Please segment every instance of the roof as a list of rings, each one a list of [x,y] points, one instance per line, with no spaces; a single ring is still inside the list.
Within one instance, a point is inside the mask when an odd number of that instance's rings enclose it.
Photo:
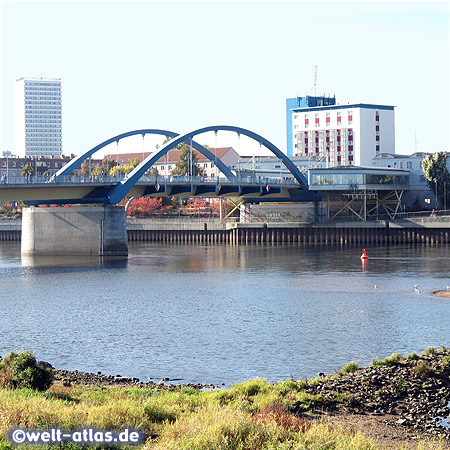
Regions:
[[[130,160],[134,158],[141,162],[143,161],[143,155],[145,159],[150,155],[156,152],[138,152],[134,153],[114,154],[109,154],[105,156],[110,159],[117,160],[119,157],[119,165],[126,165],[130,164]],[[178,161],[181,150],[177,149],[172,149],[164,156],[158,159],[158,160],[155,164],[171,163],[175,164],[177,160]],[[217,155],[217,158],[220,159],[229,151],[234,149],[231,147],[222,147],[217,149],[213,148],[209,148],[208,150]],[[210,160],[197,150],[193,148],[193,152],[198,162],[205,162]]]
[[[301,108],[303,107],[295,108],[291,109],[291,111],[298,112],[314,111],[327,110],[333,109],[334,110],[344,109],[357,108],[373,109],[384,110],[394,110],[395,106],[383,105],[379,105],[360,103],[351,103],[353,104],[348,104],[340,105],[342,104],[334,105],[323,106],[311,107],[307,107]]]
[[[416,152],[410,155],[399,154],[387,153],[382,153],[375,156],[374,159],[401,159],[420,158],[424,158],[429,155],[433,155],[431,153],[421,152]]]

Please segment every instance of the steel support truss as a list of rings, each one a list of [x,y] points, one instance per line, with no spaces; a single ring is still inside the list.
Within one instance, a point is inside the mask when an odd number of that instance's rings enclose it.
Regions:
[[[364,221],[369,220],[374,220],[386,218],[393,220],[398,213],[402,212],[402,204],[401,202],[404,190],[378,191],[370,191],[360,190],[359,192],[343,193],[331,192],[322,195],[323,201],[327,201],[327,210],[328,220],[339,220],[343,219]]]

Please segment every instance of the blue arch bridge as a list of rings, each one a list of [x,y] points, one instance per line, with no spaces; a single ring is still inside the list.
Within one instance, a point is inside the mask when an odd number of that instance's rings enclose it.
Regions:
[[[51,204],[93,204],[116,205],[126,197],[148,196],[223,197],[244,197],[247,202],[274,201],[317,201],[321,198],[317,193],[309,190],[307,179],[287,156],[267,139],[249,130],[234,126],[218,125],[201,128],[182,135],[168,130],[154,129],[143,129],[126,132],[108,139],[73,159],[50,178],[33,177],[31,182],[23,177],[1,185],[0,200],[24,200],[28,205]],[[226,165],[210,150],[201,145],[194,140],[195,136],[212,131],[216,133],[220,131],[231,131],[251,138],[277,156],[291,174],[292,178],[280,177],[265,177],[234,172]],[[129,173],[122,178],[106,175],[91,177],[76,176],[74,171],[80,167],[83,162],[108,145],[131,136],[148,134],[164,136],[171,139],[157,151],[151,154]],[[188,176],[166,177],[155,175],[148,175],[150,169],[159,159],[184,141],[208,158],[221,171],[221,176],[214,178]]]
[[[225,125],[218,125],[201,128],[182,135],[168,130],[144,129],[127,132],[110,138],[73,159],[49,179],[33,178],[32,182],[8,180],[0,185],[0,200],[23,200],[30,206],[23,209],[21,250],[23,255],[101,255],[127,255],[128,251],[125,210],[116,205],[126,197],[147,196],[163,196],[244,197],[248,202],[275,201],[319,201],[318,194],[310,191],[305,177],[288,157],[267,139],[247,129]],[[251,138],[277,156],[293,176],[289,179],[242,175],[229,169],[213,152],[194,141],[195,136],[212,131],[229,131]],[[130,136],[149,134],[161,135],[170,138],[159,150],[151,154],[122,179],[106,176],[90,177],[86,180],[73,173],[84,161],[108,145]],[[147,175],[152,165],[172,149],[184,142],[204,155],[220,170],[222,175],[214,179],[190,176],[173,178]],[[35,208],[45,204],[66,204],[87,205],[68,208]]]

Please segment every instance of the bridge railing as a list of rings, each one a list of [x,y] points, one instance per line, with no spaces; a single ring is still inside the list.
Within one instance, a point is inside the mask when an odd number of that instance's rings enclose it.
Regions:
[[[201,183],[222,185],[231,184],[269,185],[299,185],[296,179],[288,177],[267,177],[261,176],[256,173],[253,175],[237,176],[232,180],[225,177],[190,176],[178,175],[163,176],[159,175],[144,175],[136,184],[158,184],[162,185],[167,184],[201,184]],[[5,185],[49,184],[71,184],[86,183],[103,185],[108,184],[116,184],[124,180],[124,175],[109,176],[111,175],[95,175],[85,176],[71,175],[54,178],[46,176],[42,176],[28,175],[30,176],[8,177],[2,177],[0,181],[0,186]]]

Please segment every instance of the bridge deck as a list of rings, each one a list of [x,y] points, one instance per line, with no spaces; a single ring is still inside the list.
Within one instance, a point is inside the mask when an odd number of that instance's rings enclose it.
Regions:
[[[217,178],[178,176],[165,177],[159,176],[145,176],[140,179],[129,192],[128,197],[135,196],[172,196],[193,197],[197,196],[210,197],[249,197],[290,198],[292,195],[291,191],[302,191],[301,186],[293,179],[258,177],[242,177],[231,180],[224,178]],[[104,203],[108,196],[108,192],[123,181],[120,177],[100,176],[83,177],[77,176],[60,177],[56,181],[43,177],[37,177],[9,179],[7,183],[0,184],[0,201],[15,201],[22,200],[32,203],[40,202],[44,204],[51,203]]]

